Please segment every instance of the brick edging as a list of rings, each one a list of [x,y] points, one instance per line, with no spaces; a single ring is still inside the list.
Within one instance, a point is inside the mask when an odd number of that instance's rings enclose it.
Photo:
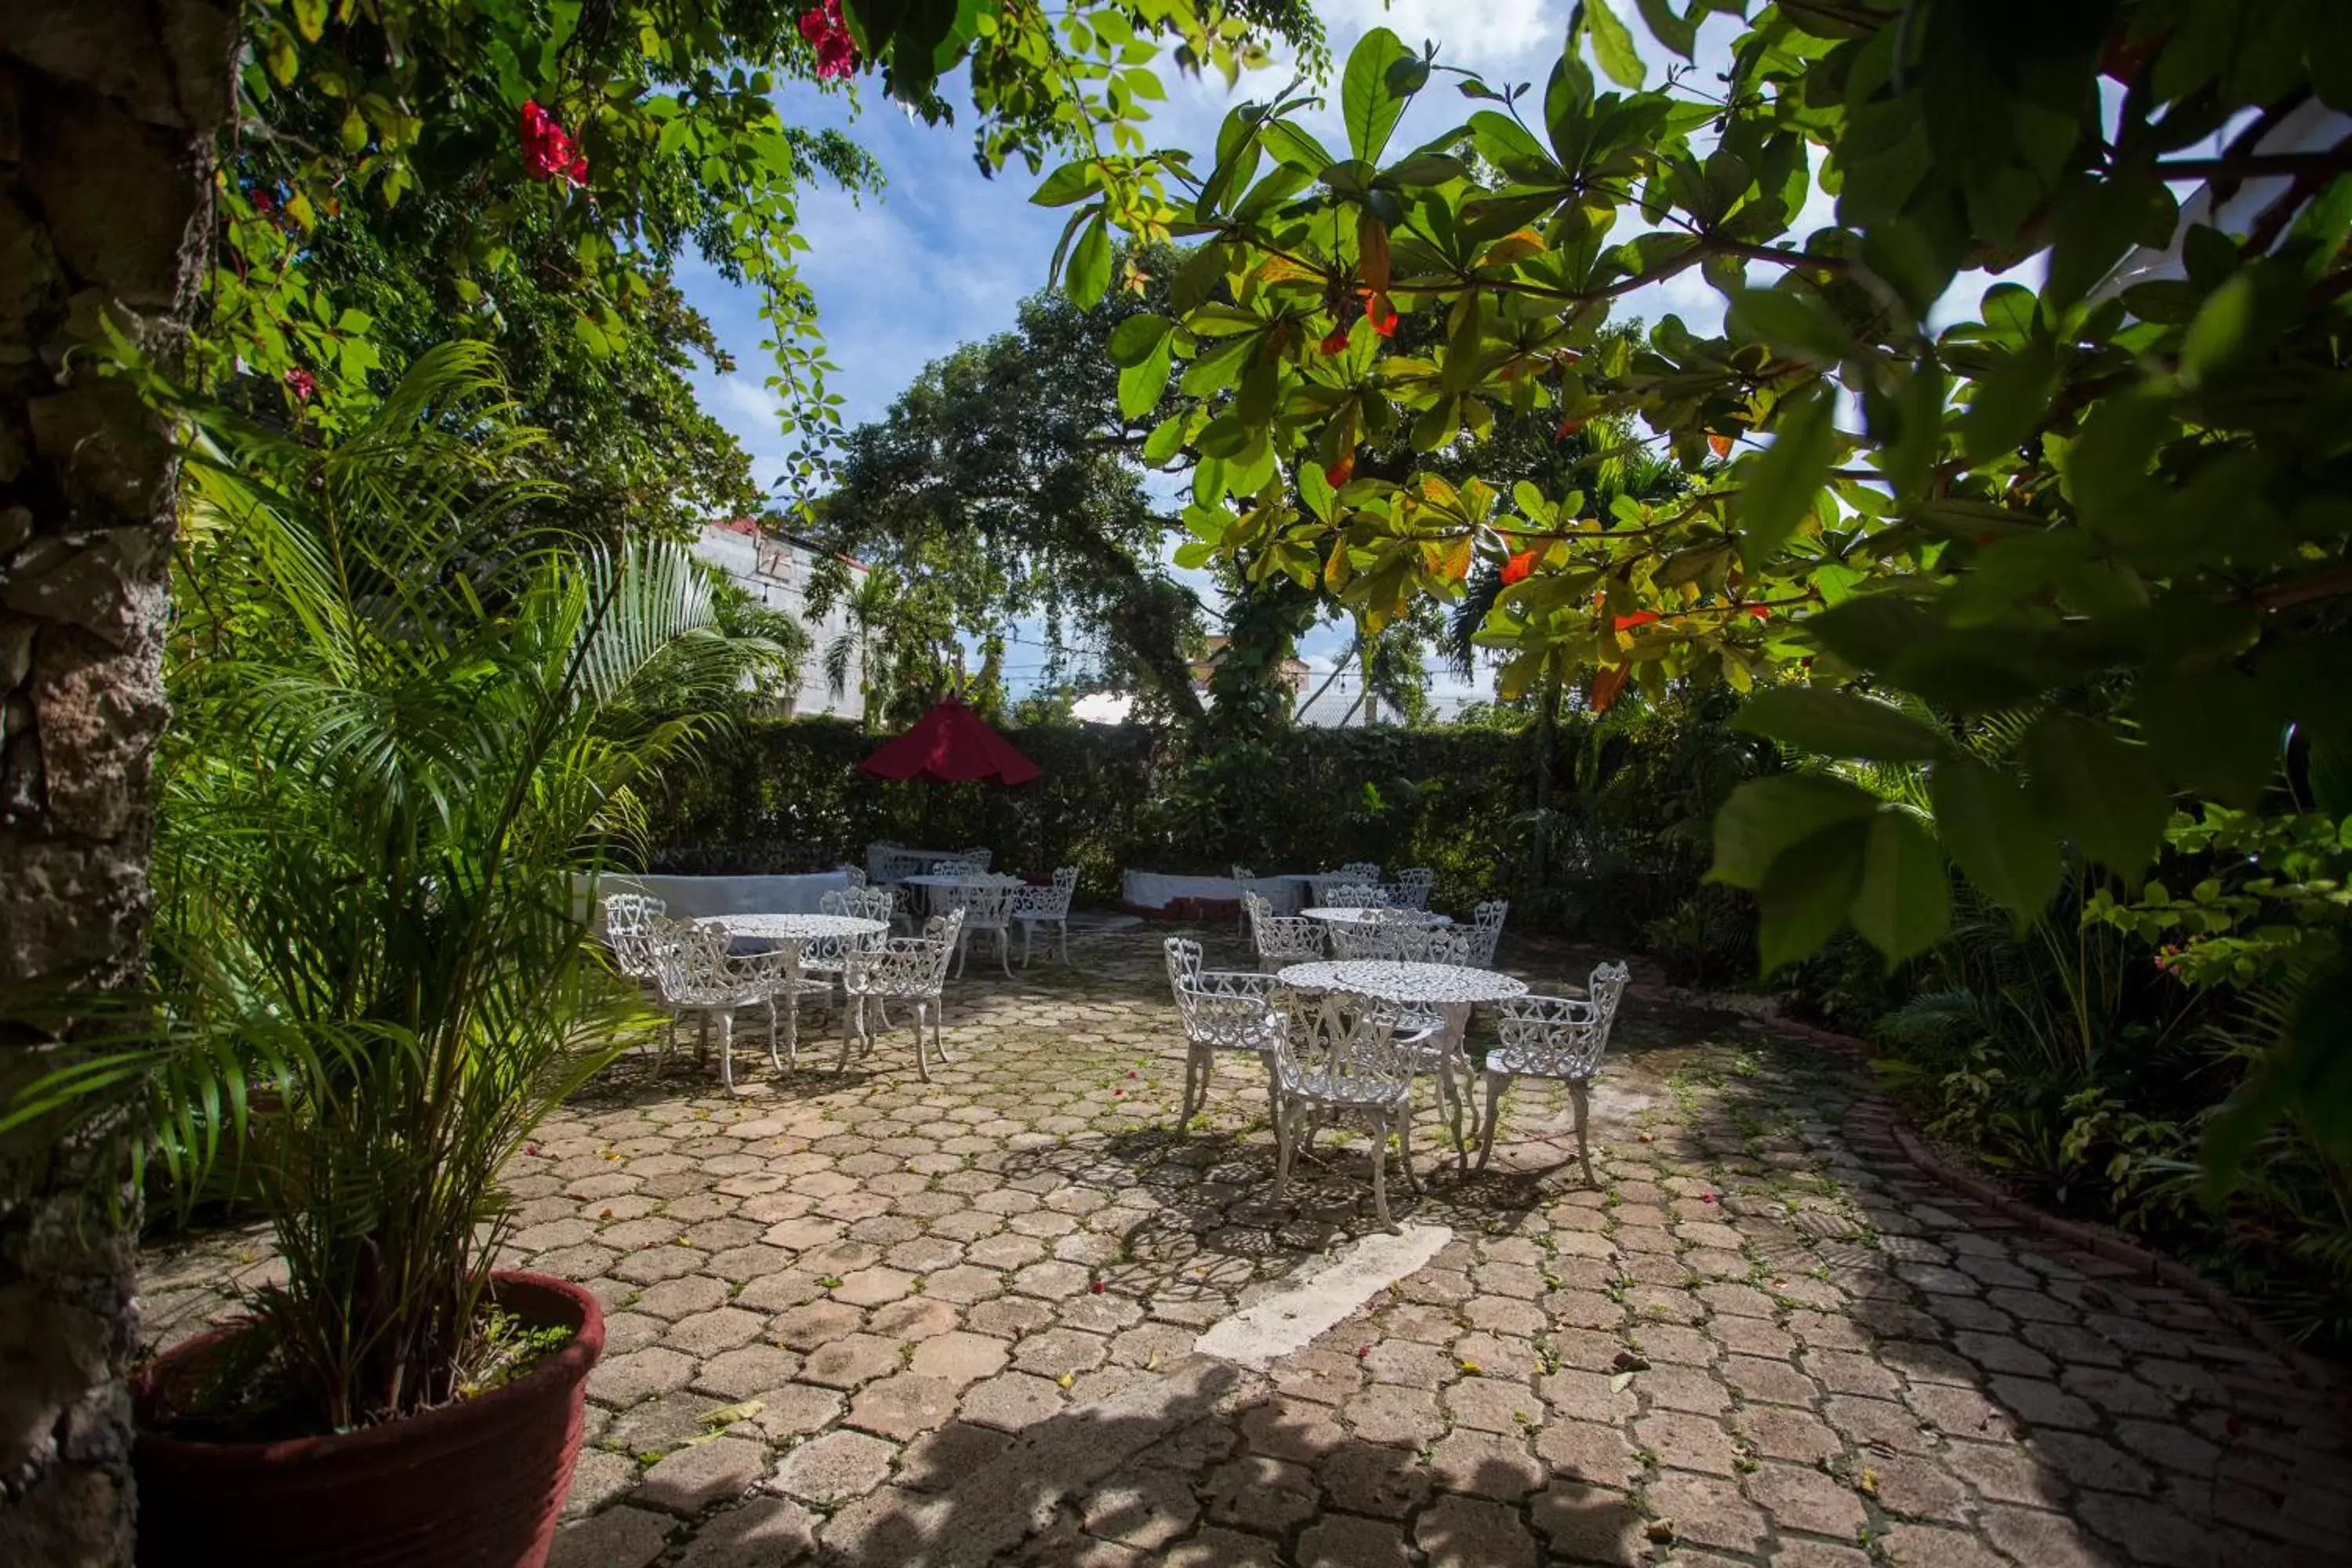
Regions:
[[[1941,1185],[1997,1212],[2017,1225],[2194,1296],[2284,1363],[2308,1386],[2343,1397],[2352,1394],[2335,1367],[2296,1345],[2224,1288],[2178,1259],[2052,1215],[1979,1175],[1947,1164],[1919,1139],[1889,1098],[1867,1086],[1846,1118],[1849,1128],[1858,1127],[1863,1135],[1849,1142],[1882,1152],[1891,1152]],[[1873,1058],[1866,1041],[1783,1018],[1765,1025],[1770,1029],[1834,1049],[1863,1068]]]

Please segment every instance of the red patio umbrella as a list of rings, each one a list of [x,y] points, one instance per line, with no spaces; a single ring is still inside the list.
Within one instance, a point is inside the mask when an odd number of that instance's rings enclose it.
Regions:
[[[905,734],[890,741],[859,764],[863,772],[892,781],[926,777],[946,782],[995,781],[1007,785],[1024,784],[1040,776],[1042,771],[957,699],[950,698],[930,708]]]

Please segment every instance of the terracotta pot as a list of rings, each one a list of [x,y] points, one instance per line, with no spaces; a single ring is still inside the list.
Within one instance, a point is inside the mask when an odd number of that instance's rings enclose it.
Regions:
[[[540,1274],[503,1273],[493,1276],[495,1300],[531,1326],[573,1326],[572,1340],[520,1380],[481,1396],[352,1433],[263,1443],[212,1444],[138,1432],[133,1447],[139,1568],[539,1568],[546,1557],[581,1444],[585,1380],[602,1351],[604,1326],[597,1300],[577,1286]],[[133,1393],[142,1409],[176,1377],[185,1377],[234,1331],[219,1331],[174,1348],[134,1379]]]

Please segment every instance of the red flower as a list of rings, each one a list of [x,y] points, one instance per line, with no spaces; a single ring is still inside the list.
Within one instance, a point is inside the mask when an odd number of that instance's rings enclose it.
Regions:
[[[287,371],[283,376],[283,384],[299,402],[307,403],[315,393],[317,384],[314,375],[306,370],[298,367]]]
[[[534,101],[526,101],[520,111],[520,135],[525,170],[532,178],[543,180],[564,178],[575,186],[585,185],[588,170],[587,161],[551,113]]]
[[[1530,574],[1540,554],[1540,551],[1532,550],[1512,555],[1501,570],[1500,581],[1507,585],[1522,581]]]
[[[812,46],[816,55],[816,74],[819,80],[832,80],[848,77],[856,70],[856,58],[855,45],[848,33],[841,11],[840,0],[823,0],[802,15],[797,25],[803,38]]]
[[[1761,605],[1752,605],[1744,607],[1746,615],[1759,621],[1769,618],[1770,611],[1768,606]]]

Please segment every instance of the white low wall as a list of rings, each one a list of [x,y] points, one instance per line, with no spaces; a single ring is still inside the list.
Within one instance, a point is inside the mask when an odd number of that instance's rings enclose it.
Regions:
[[[1229,877],[1178,875],[1134,870],[1123,872],[1122,900],[1131,909],[1162,910],[1181,900],[1239,903],[1244,885]],[[1253,879],[1245,886],[1266,899],[1276,913],[1295,913],[1301,906],[1307,885],[1305,877],[1282,876]]]
[[[709,915],[752,913],[816,913],[824,892],[846,889],[849,879],[843,869],[811,874],[746,876],[608,875],[598,887],[599,895],[627,892],[646,894],[663,900],[671,918],[688,919]]]

